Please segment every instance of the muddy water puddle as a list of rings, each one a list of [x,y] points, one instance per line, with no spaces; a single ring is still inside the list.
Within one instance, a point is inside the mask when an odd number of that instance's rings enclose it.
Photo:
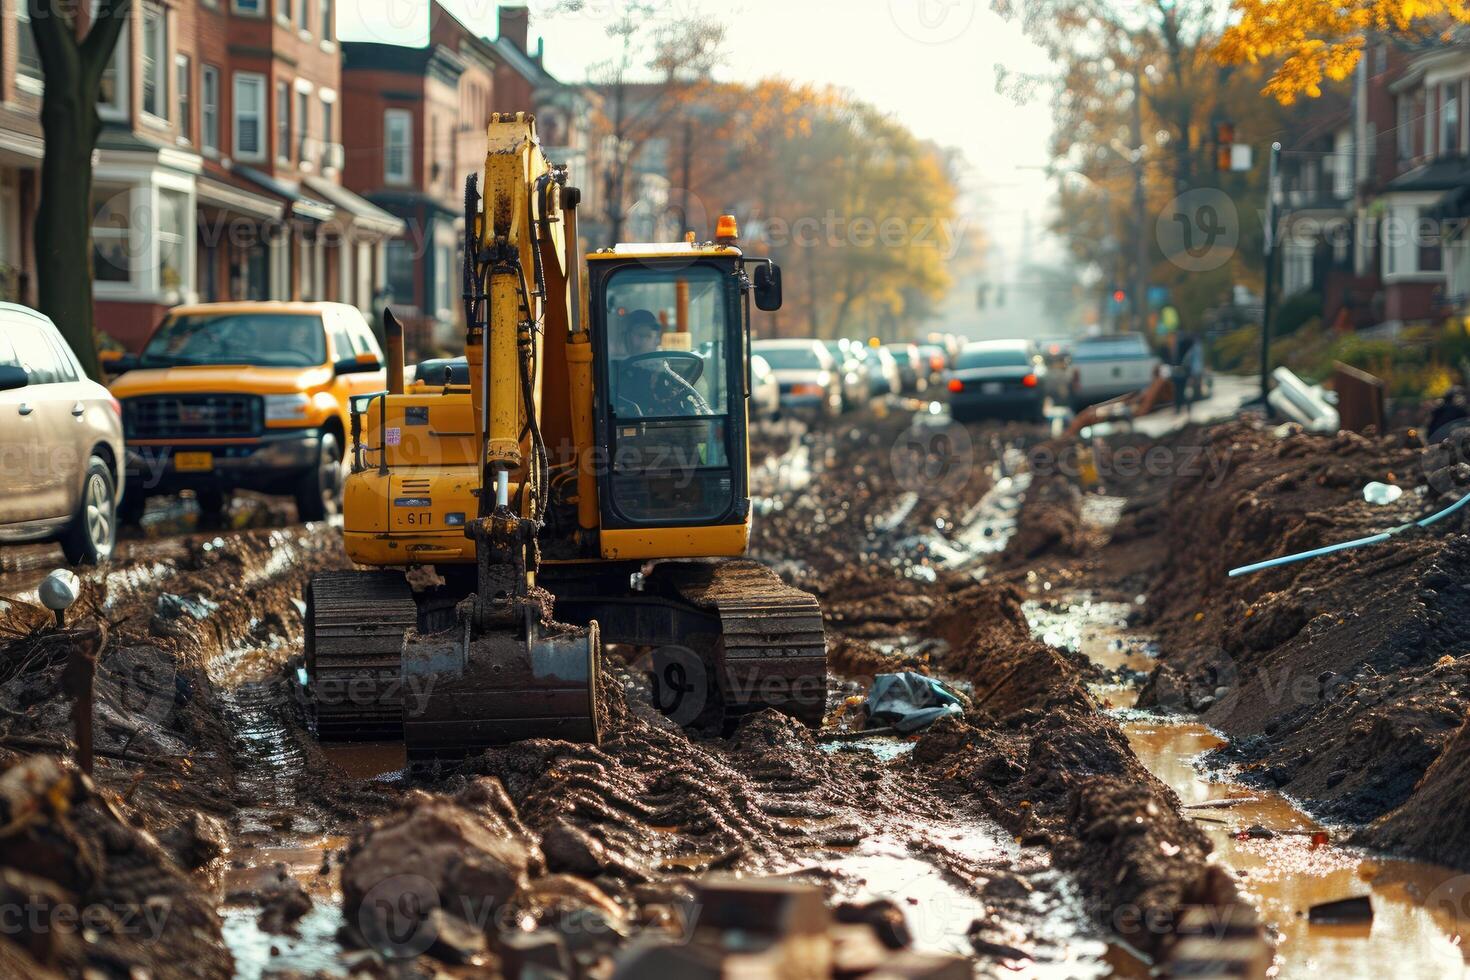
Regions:
[[[1202,757],[1226,741],[1207,726],[1128,708],[1134,697],[1114,683],[1098,685],[1095,692],[1116,706],[1129,743],[1145,766],[1172,789],[1214,844],[1216,859],[1232,869],[1278,938],[1277,976],[1283,980],[1320,976],[1348,978],[1470,978],[1461,938],[1470,928],[1470,878],[1446,868],[1382,856],[1335,842],[1345,831],[1317,823],[1281,794],[1240,785],[1226,773],[1206,771]],[[1145,670],[1154,652],[1150,642],[1127,629],[1128,604],[1097,602],[1085,595],[1028,605],[1033,628],[1056,644],[1085,653],[1106,670]],[[1307,911],[1316,904],[1367,895],[1374,912],[1372,922],[1355,925],[1310,924]]]

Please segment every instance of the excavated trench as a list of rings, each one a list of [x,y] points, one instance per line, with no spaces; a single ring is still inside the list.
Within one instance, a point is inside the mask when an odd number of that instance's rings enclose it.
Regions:
[[[779,717],[756,716],[729,739],[691,736],[653,711],[643,679],[611,659],[607,738],[599,748],[537,741],[485,753],[439,783],[411,784],[399,745],[318,746],[306,732],[290,671],[301,644],[301,586],[312,571],[345,563],[331,527],[285,527],[271,509],[247,508],[232,529],[201,533],[172,511],[151,514],[150,537],[128,543],[112,569],[87,576],[89,616],[109,629],[101,669],[98,786],[126,823],[147,831],[220,918],[211,930],[233,965],[199,958],[171,965],[167,948],[128,954],[158,976],[343,975],[350,970],[443,969],[453,976],[484,975],[514,935],[556,936],[581,967],[597,968],[640,933],[678,934],[678,909],[702,874],[731,872],[815,882],[837,903],[893,902],[918,948],[969,956],[977,976],[1147,976],[1149,958],[1164,962],[1181,931],[1120,927],[1120,908],[1181,918],[1189,908],[1222,909],[1246,898],[1278,929],[1280,974],[1452,976],[1461,963],[1443,869],[1375,857],[1342,845],[1279,794],[1231,782],[1231,772],[1198,764],[1221,737],[1201,724],[1140,712],[1130,706],[1163,648],[1136,620],[1147,599],[1030,565],[1029,554],[1102,548],[1125,503],[1090,495],[1070,522],[1028,506],[1057,492],[1026,469],[1026,453],[1049,434],[1026,426],[957,426],[926,408],[849,419],[815,431],[787,422],[760,433],[753,448],[754,554],[821,599],[828,622],[832,693],[828,733],[819,738]],[[44,742],[67,744],[59,651],[76,638],[54,632],[27,601],[49,562],[43,549],[24,549],[0,570],[0,630],[12,667],[0,688],[6,766]],[[447,910],[466,853],[488,861],[509,874],[486,949],[435,919],[439,934],[378,928],[384,890],[423,880]],[[944,678],[969,701],[963,717],[912,737],[864,737],[857,703],[875,672],[908,669]],[[1371,892],[1378,915],[1370,929],[1309,925],[1297,914],[1317,900]],[[1241,890],[1211,870],[1212,860],[1237,872]],[[1236,838],[1255,824],[1274,834]]]

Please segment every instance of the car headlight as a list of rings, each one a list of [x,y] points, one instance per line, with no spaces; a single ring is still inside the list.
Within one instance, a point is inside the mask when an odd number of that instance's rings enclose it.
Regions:
[[[304,393],[281,395],[266,395],[264,401],[264,416],[266,422],[295,421],[306,421],[310,400]]]

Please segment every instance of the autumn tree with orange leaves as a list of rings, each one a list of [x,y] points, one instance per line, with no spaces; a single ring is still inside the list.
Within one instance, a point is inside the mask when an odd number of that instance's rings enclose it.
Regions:
[[[1369,34],[1422,35],[1442,32],[1457,23],[1470,23],[1470,5],[1463,0],[1272,0],[1233,0],[1234,23],[1224,32],[1217,50],[1219,58],[1229,64],[1262,63],[1274,66],[1263,91],[1288,105],[1302,95],[1320,97],[1324,81],[1344,81],[1357,65]]]

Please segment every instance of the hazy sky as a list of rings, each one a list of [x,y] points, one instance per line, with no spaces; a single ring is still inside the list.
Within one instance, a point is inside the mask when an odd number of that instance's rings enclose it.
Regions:
[[[1043,54],[1023,37],[1018,24],[1005,22],[983,0],[653,0],[671,14],[707,14],[727,23],[726,63],[718,74],[727,80],[750,81],[772,75],[840,86],[902,119],[917,135],[960,150],[968,163],[965,209],[1001,253],[991,255],[996,265],[1014,270],[1029,223],[1031,249],[1048,247],[1037,231],[1045,224],[1049,185],[1038,167],[1044,165],[1051,124],[1049,97],[1044,93],[1023,106],[996,92],[996,64],[1016,72],[1043,73],[1049,67]],[[544,37],[547,68],[564,80],[582,80],[588,65],[610,56],[614,47],[606,29],[626,0],[587,0],[582,11],[567,12],[554,0],[530,0],[532,37]],[[343,39],[422,44],[427,30],[426,0],[346,0],[341,7],[339,33]],[[495,0],[442,0],[464,23],[484,35],[496,35]]]

